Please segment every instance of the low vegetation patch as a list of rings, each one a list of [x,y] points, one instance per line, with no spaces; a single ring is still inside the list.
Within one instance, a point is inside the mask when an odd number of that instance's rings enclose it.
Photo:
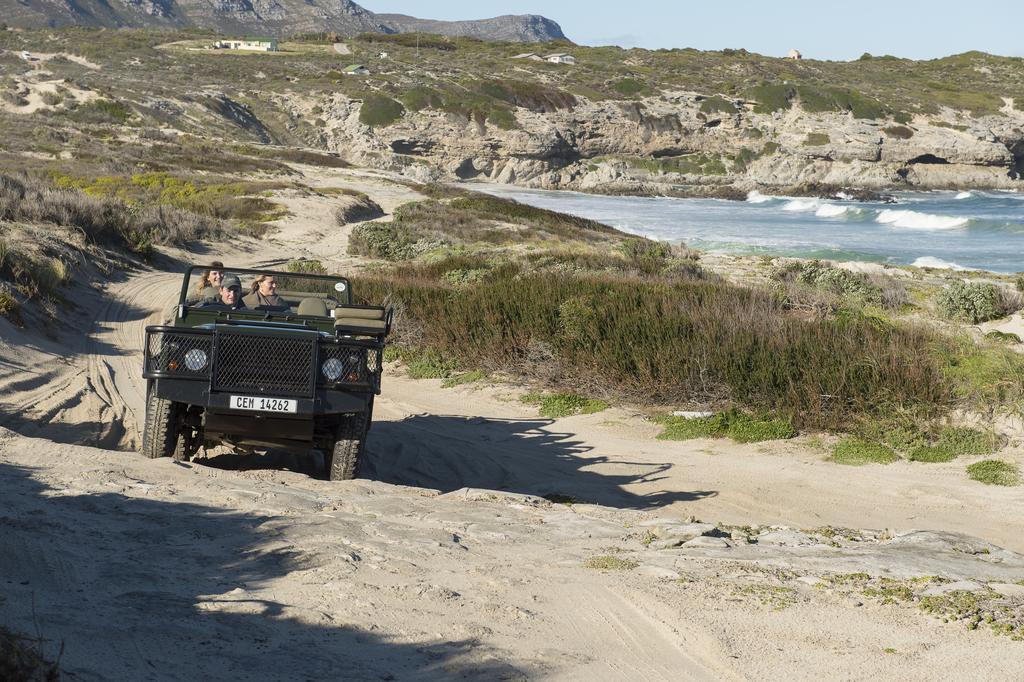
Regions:
[[[589,558],[585,561],[584,566],[591,569],[623,571],[636,569],[640,564],[632,560],[610,555],[603,555]]]
[[[529,393],[521,397],[522,402],[538,406],[540,415],[551,418],[559,418],[582,414],[591,414],[603,411],[609,407],[608,403],[602,400],[587,398],[571,393],[546,394],[542,393]]]
[[[856,437],[847,437],[838,442],[833,448],[832,454],[829,460],[836,463],[841,464],[857,466],[874,463],[881,464],[889,464],[899,460],[898,455],[889,447],[880,443],[872,442]]]
[[[623,256],[589,255],[601,270],[577,266],[585,261],[551,261],[551,253],[521,258],[469,256],[439,258],[360,277],[355,290],[368,300],[401,303],[404,328],[415,331],[415,345],[458,361],[463,367],[531,376],[560,388],[586,387],[593,394],[652,404],[703,403],[728,400],[742,408],[790,419],[794,427],[842,428],[852,419],[898,410],[916,414],[936,413],[951,405],[952,396],[934,348],[937,341],[932,331],[893,323],[882,325],[864,316],[810,320],[792,316],[772,293],[712,280],[663,273],[651,277],[627,270],[603,270],[610,258],[622,264]],[[456,285],[445,273],[484,269],[471,286]],[[396,241],[382,241],[381,248],[394,248]]]
[[[991,485],[1014,486],[1021,484],[1020,466],[1015,463],[998,460],[984,460],[967,466],[968,476],[973,480]]]
[[[359,121],[365,125],[376,127],[386,127],[396,122],[401,118],[405,111],[401,103],[385,95],[379,94],[371,94],[365,98],[360,108]]]
[[[60,671],[57,665],[48,661],[41,651],[40,643],[24,636],[20,636],[0,625],[0,679],[13,681],[40,682],[56,682],[61,679]]]
[[[38,223],[50,223],[77,229],[87,238],[98,244],[121,247],[147,256],[153,244],[182,244],[192,240],[216,237],[223,232],[223,226],[219,221],[197,213],[172,206],[145,204],[133,204],[108,195],[87,193],[71,185],[52,185],[42,180],[0,174],[0,221]]]
[[[993,433],[967,427],[948,427],[943,429],[934,443],[923,445],[919,445],[910,450],[908,458],[912,461],[935,463],[951,461],[961,456],[977,456],[990,454],[996,451],[1000,445],[998,436]]]
[[[436,197],[403,205],[396,210],[390,223],[369,223],[355,227],[349,239],[349,253],[395,261],[410,259],[440,246],[453,246],[465,244],[484,244],[494,246],[551,240],[555,239],[591,243],[621,238],[615,230],[598,222],[536,208],[507,199],[428,186],[423,191]]]
[[[690,418],[670,416],[656,420],[665,428],[658,436],[658,440],[688,440],[696,438],[720,438],[727,437],[739,443],[745,443],[794,438],[798,432],[787,418],[756,417],[734,410],[729,410],[707,417]]]
[[[835,296],[854,300],[864,304],[888,304],[887,307],[896,307],[897,303],[906,299],[905,290],[901,296],[895,293],[883,296],[883,287],[871,280],[867,275],[835,267],[823,261],[790,261],[776,268],[772,274],[774,280],[787,284],[796,284],[819,290]],[[888,289],[896,289],[896,284],[890,280],[886,282]]]
[[[957,281],[947,287],[941,292],[936,300],[937,307],[941,314],[948,318],[974,324],[1002,317],[1020,308],[1020,296],[1015,292],[1011,292],[990,283]]]

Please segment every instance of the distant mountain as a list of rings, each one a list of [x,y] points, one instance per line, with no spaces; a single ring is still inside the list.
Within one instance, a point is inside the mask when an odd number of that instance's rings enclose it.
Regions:
[[[421,19],[399,14],[376,14],[377,19],[398,33],[417,32],[515,42],[545,42],[558,39],[566,39],[559,24],[542,16],[536,15],[505,15],[489,19],[466,21],[440,21]]]
[[[0,21],[12,26],[29,27],[56,27],[74,25],[101,27],[195,27],[215,29],[226,34],[251,34],[284,36],[297,33],[318,32],[335,32],[345,36],[366,32],[396,33],[417,31],[456,36],[470,36],[484,39],[529,42],[545,41],[566,38],[557,23],[537,15],[503,16],[485,20],[449,22],[419,19],[402,15],[378,15],[349,0],[0,0]]]

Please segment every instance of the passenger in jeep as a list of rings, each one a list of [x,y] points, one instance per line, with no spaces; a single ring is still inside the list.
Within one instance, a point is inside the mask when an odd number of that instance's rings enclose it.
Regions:
[[[188,303],[192,305],[219,301],[219,291],[225,274],[223,262],[218,261],[213,261],[210,265],[209,269],[203,271],[197,286],[195,295],[188,298]]]
[[[248,308],[255,309],[277,311],[287,311],[289,307],[287,302],[275,293],[277,284],[273,275],[263,275],[257,277],[252,283],[250,293],[244,297],[244,303]]]
[[[235,275],[228,274],[223,277],[219,291],[219,297],[215,300],[204,303],[201,307],[205,309],[226,310],[243,310],[247,309],[242,298],[242,289],[240,279]]]

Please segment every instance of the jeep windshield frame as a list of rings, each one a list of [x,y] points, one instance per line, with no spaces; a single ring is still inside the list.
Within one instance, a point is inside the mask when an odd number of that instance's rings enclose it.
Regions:
[[[193,310],[202,310],[201,300],[190,302],[190,289],[194,274],[213,269],[221,271],[228,275],[257,277],[263,275],[273,276],[279,283],[298,284],[309,287],[309,291],[296,290],[282,285],[280,295],[287,293],[306,293],[311,297],[334,299],[339,305],[352,305],[352,292],[351,283],[348,278],[339,275],[319,274],[263,269],[242,268],[225,266],[221,268],[212,268],[208,265],[191,265],[184,273],[178,305]],[[243,286],[242,296],[248,295],[247,286]],[[254,310],[250,312],[261,312]]]

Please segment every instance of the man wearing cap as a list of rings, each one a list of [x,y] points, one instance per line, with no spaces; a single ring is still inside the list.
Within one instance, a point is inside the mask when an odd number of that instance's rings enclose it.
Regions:
[[[205,309],[210,309],[231,311],[238,310],[246,310],[247,308],[242,299],[242,289],[240,280],[237,275],[229,274],[224,275],[219,290],[219,295],[217,299],[204,303],[201,307]]]

